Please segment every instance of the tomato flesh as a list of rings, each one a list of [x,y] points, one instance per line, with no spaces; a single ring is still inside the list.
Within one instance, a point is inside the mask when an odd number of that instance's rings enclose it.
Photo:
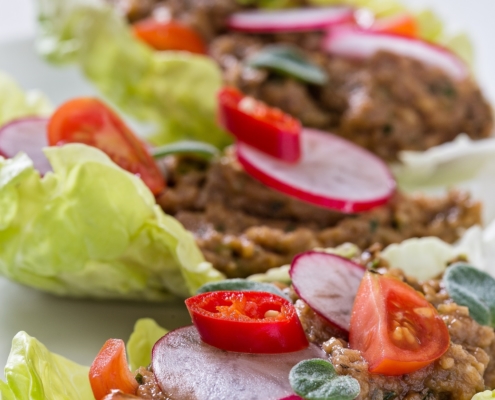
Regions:
[[[186,304],[192,319],[203,341],[215,347],[229,351],[252,353],[282,353],[298,351],[305,348],[309,345],[294,307],[289,301],[271,293],[244,291],[220,291],[201,294],[187,299]]]
[[[221,125],[240,141],[245,143],[276,158],[293,163],[299,161],[301,154],[300,136],[302,128],[299,121],[278,109],[270,107],[264,103],[242,93],[234,88],[228,87],[221,90],[218,95],[219,105],[219,117]]]
[[[367,362],[371,373],[390,375],[400,375],[413,372],[426,366],[442,356],[448,350],[450,343],[450,337],[447,327],[434,308],[421,294],[405,283],[395,278],[376,274],[368,272],[363,279],[357,293],[351,317],[349,343],[351,347],[360,351]]]
[[[132,373],[130,371],[127,362],[125,350],[125,345],[123,341],[119,339],[110,339],[107,340],[90,367],[89,376],[91,387],[96,400],[100,400],[104,398],[113,391],[119,391],[126,394],[135,394],[139,385]]]
[[[419,37],[419,29],[418,24],[416,20],[413,15],[407,14],[401,14],[379,19],[372,25],[371,30],[375,32],[394,34],[404,36],[415,38]]]
[[[155,195],[161,193],[165,187],[165,182],[155,162],[149,153],[145,145],[108,106],[96,98],[77,98],[67,102],[58,108],[50,119],[48,126],[48,141],[51,146],[60,145],[68,143],[81,143],[96,147],[103,151],[117,164],[124,169],[140,177]]]
[[[140,21],[134,24],[132,29],[137,38],[146,43],[154,49],[161,51],[167,51],[171,50],[180,51],[185,51],[198,54],[207,54],[206,46],[200,35],[190,28],[176,21],[161,21],[153,18],[149,18]]]

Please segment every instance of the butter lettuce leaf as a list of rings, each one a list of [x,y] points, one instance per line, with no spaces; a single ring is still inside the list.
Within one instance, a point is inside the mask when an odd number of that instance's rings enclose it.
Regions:
[[[220,69],[213,60],[207,57],[183,52],[157,52],[135,38],[123,17],[102,0],[38,0],[39,8],[40,32],[37,44],[39,52],[49,61],[60,64],[77,63],[88,78],[112,101],[122,110],[138,120],[154,123],[159,131],[153,139],[156,144],[162,144],[181,139],[192,139],[201,140],[222,147],[230,142],[228,135],[220,129],[216,122],[216,94],[222,83]]]
[[[0,159],[0,270],[1,274],[19,283],[62,296],[159,301],[164,300],[173,295],[184,297],[194,293],[204,283],[222,279],[223,275],[205,261],[191,234],[175,219],[165,214],[156,204],[153,195],[140,179],[117,166],[100,150],[80,144],[72,144],[44,149],[54,171],[42,177],[34,170],[31,160],[22,153],[12,159]]]
[[[81,366],[63,357],[48,351],[46,347],[37,340],[24,332],[19,332],[13,339],[11,351],[5,369],[6,382],[0,381],[0,400],[43,400],[47,399],[70,400],[94,400],[88,376],[89,367]]]
[[[495,397],[495,391],[491,391],[487,390],[486,391],[478,393],[471,399],[474,400],[485,400],[494,399]]]
[[[168,332],[168,331],[157,324],[153,319],[148,318],[144,318],[137,321],[127,344],[127,355],[132,372],[136,370],[140,367],[147,367],[151,362],[151,355],[154,344]]]
[[[52,107],[49,101],[41,92],[34,90],[24,92],[12,78],[0,70],[0,93],[2,93],[2,97],[0,100],[0,126],[1,126],[15,119],[28,116],[48,116],[52,111]]]

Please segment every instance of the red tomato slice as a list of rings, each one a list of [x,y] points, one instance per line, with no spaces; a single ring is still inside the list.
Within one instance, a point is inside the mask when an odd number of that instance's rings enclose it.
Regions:
[[[294,307],[289,301],[271,293],[248,291],[219,291],[201,294],[187,299],[185,303],[202,340],[208,344],[223,350],[250,353],[284,353],[298,351],[308,347],[308,342]]]
[[[413,15],[407,14],[399,14],[393,16],[379,19],[375,21],[370,30],[376,32],[393,34],[415,38],[419,37],[419,29],[418,24],[416,20]]]
[[[109,107],[99,100],[94,98],[78,98],[69,101],[58,108],[50,119],[48,126],[48,141],[50,146],[61,145],[68,143],[82,143],[99,148],[104,152],[117,164],[124,169],[140,177],[155,195],[161,193],[165,187],[164,179],[153,159],[148,152],[146,146]]]
[[[395,278],[380,275],[368,272],[363,279],[358,291],[351,317],[350,332],[350,347],[361,351],[369,366],[369,372],[387,375],[400,375],[413,372],[426,366],[442,356],[448,350],[450,343],[450,337],[447,327],[433,306],[418,292],[408,285]]]
[[[192,53],[203,54],[207,53],[206,45],[200,35],[190,28],[184,25],[174,21],[160,21],[153,18],[149,18],[139,21],[133,25],[133,32],[138,38],[156,50],[163,51],[171,50],[182,51],[187,51]]]
[[[118,390],[126,394],[135,394],[139,385],[132,373],[130,371],[127,362],[125,350],[125,345],[123,341],[119,339],[108,339],[98,354],[90,367],[89,376],[91,387],[96,400],[100,400],[104,398],[114,390]]]
[[[222,126],[239,140],[261,151],[278,159],[293,163],[297,162],[300,158],[301,154],[300,136],[302,128],[298,120],[276,108],[272,108],[261,102],[251,97],[245,96],[235,88],[228,87],[221,90],[218,95],[219,103],[219,116]]]

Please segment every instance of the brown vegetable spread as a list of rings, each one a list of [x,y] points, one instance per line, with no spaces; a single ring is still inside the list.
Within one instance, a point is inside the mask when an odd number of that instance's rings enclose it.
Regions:
[[[398,193],[386,205],[361,214],[347,215],[311,205],[281,194],[265,186],[249,176],[236,161],[231,151],[227,151],[225,155],[210,164],[190,158],[170,158],[166,162],[168,190],[157,200],[166,212],[173,215],[195,236],[197,243],[207,260],[229,277],[244,277],[289,263],[296,254],[318,247],[334,247],[346,242],[354,243],[363,249],[377,242],[385,246],[412,237],[437,236],[447,242],[454,242],[465,229],[480,222],[480,204],[472,201],[467,194],[453,191],[442,197],[409,196]]]

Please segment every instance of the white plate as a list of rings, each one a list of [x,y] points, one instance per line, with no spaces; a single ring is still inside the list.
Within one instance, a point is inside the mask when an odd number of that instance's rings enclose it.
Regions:
[[[140,317],[153,317],[164,327],[172,328],[186,324],[190,321],[180,301],[170,305],[126,304],[128,303],[77,301],[57,298],[14,284],[0,277],[0,372],[6,363],[12,338],[18,331],[23,330],[42,341],[49,349],[82,364],[89,365],[104,342],[111,337],[127,339],[131,333],[134,322]],[[34,52],[31,39],[11,40],[0,44],[0,68],[15,77],[24,88],[39,88],[57,104],[74,96],[95,94],[95,90],[84,80],[75,68],[56,69],[47,65],[38,58]],[[495,99],[495,55],[492,44],[495,31],[493,20],[495,13],[495,1],[489,0],[409,0],[405,1],[414,6],[431,5],[441,13],[453,28],[461,27],[469,32],[476,44],[477,56],[477,65],[476,72],[488,98]],[[4,6],[0,5],[0,15]]]

